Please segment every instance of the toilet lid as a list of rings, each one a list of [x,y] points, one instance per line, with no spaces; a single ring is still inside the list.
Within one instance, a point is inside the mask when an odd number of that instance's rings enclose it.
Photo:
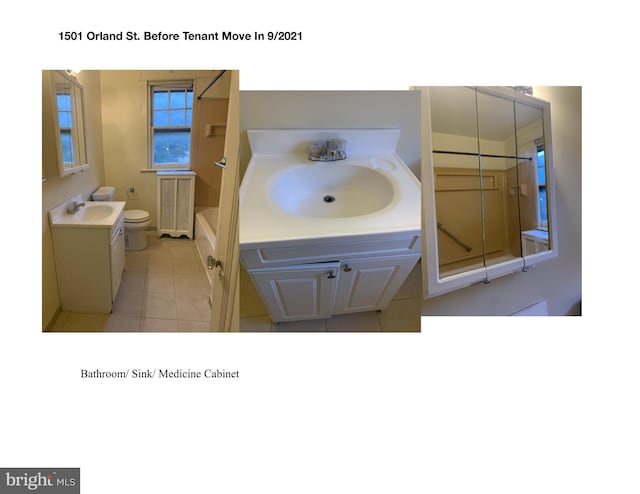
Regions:
[[[125,222],[134,223],[144,222],[149,219],[149,212],[142,210],[124,210],[124,216]]]

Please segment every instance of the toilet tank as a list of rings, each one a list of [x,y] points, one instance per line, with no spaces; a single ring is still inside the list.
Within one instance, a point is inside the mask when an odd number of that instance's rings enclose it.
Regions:
[[[93,201],[113,201],[115,194],[115,188],[110,186],[104,186],[97,189],[92,195]]]

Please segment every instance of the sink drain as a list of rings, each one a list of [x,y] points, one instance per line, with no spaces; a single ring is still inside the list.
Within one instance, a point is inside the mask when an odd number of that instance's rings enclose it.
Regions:
[[[323,201],[327,203],[330,203],[335,201],[335,197],[331,195],[327,195],[323,197]]]

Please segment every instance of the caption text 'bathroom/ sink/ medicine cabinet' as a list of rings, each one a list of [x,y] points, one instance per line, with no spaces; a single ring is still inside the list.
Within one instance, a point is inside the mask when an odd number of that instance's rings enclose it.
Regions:
[[[87,163],[84,124],[84,89],[81,83],[70,74],[64,71],[43,71],[43,177],[58,176],[65,176],[88,168]]]
[[[421,87],[423,116],[423,211],[424,219],[423,264],[426,298],[481,282],[487,283],[500,276],[526,270],[535,264],[558,256],[555,230],[552,152],[549,103],[510,88],[460,87]]]

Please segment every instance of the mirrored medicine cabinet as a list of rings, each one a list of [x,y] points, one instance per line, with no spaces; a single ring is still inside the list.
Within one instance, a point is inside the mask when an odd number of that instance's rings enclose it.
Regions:
[[[549,103],[507,87],[420,87],[422,111],[423,250],[423,276],[426,299],[474,284],[485,283],[504,275],[527,270],[539,263],[557,257],[557,245],[555,228],[554,186]]]
[[[43,71],[42,79],[43,89],[43,120],[42,124],[43,168],[43,178],[54,176],[65,176],[88,168],[86,153],[84,122],[84,89],[81,83],[72,75],[65,71]]]

